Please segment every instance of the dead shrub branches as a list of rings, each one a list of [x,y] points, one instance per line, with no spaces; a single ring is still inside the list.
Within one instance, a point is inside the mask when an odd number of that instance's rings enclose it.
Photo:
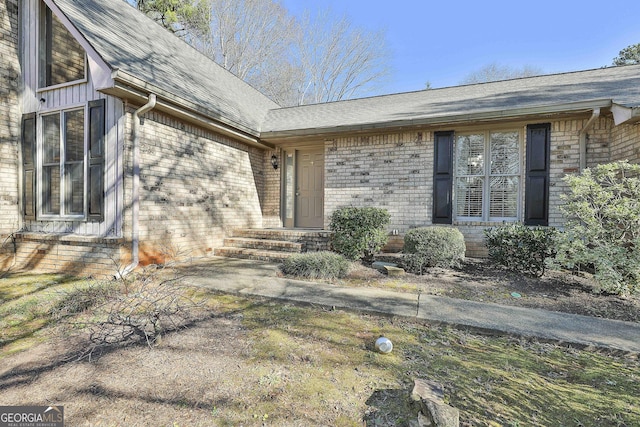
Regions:
[[[64,298],[69,306],[58,306],[56,310],[69,318],[68,325],[87,333],[88,345],[82,352],[79,358],[90,358],[97,351],[109,346],[124,345],[135,343],[146,343],[149,347],[157,344],[164,333],[177,330],[205,316],[204,303],[194,300],[191,289],[181,282],[181,278],[166,273],[162,267],[152,266],[109,285],[112,291],[107,293],[88,288]],[[82,315],[70,317],[78,312],[77,301],[81,301]],[[92,298],[98,294],[99,298]]]

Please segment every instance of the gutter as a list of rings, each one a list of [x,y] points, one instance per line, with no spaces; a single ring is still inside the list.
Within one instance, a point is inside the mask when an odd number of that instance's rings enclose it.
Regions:
[[[637,123],[640,119],[640,107],[628,107],[618,104],[614,103],[611,108],[611,111],[613,115],[615,125],[619,125],[625,123],[632,124]]]
[[[150,87],[145,90],[137,88],[119,81],[116,81],[113,87],[100,90],[107,94],[134,102],[146,102],[146,93],[153,92],[159,97],[155,109],[168,114],[176,118],[233,138],[237,139],[246,144],[263,149],[273,149],[274,146],[259,140],[257,131],[252,131],[242,125],[235,123],[225,123],[223,117],[218,113],[203,110],[194,104],[190,103],[170,94],[165,94],[154,87]]]
[[[139,198],[140,168],[139,126],[142,122],[141,115],[153,109],[156,105],[156,94],[149,94],[147,103],[140,107],[133,113],[132,144],[132,160],[133,172],[132,195],[132,262],[120,274],[121,278],[125,277],[138,266],[139,262],[139,207],[140,203]]]
[[[134,100],[145,99],[147,93],[154,93],[160,98],[157,102],[157,109],[209,129],[241,140],[245,143],[264,149],[274,149],[272,145],[259,140],[259,130],[247,122],[229,119],[228,115],[216,109],[212,110],[184,99],[174,94],[138,78],[120,69],[111,72],[112,87],[101,88],[102,92],[118,97]],[[281,107],[269,100],[272,105],[264,106],[265,110],[262,118],[257,120],[262,122],[267,109]]]
[[[592,110],[592,115],[587,122],[584,127],[580,130],[579,137],[579,170],[582,171],[586,168],[586,158],[587,150],[586,148],[587,132],[594,122],[599,118],[600,114],[600,109],[601,108],[597,107]]]

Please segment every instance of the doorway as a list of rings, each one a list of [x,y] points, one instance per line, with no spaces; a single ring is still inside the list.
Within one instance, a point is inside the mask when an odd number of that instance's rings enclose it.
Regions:
[[[285,227],[322,229],[324,225],[324,147],[319,147],[297,149],[285,152],[285,164],[283,182],[283,220]]]

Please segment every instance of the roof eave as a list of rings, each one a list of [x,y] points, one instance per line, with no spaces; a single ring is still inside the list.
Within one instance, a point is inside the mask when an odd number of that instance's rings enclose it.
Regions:
[[[113,71],[112,77],[116,88],[123,87],[132,88],[138,91],[149,93],[153,92],[159,97],[177,106],[197,113],[238,130],[254,137],[258,137],[259,131],[245,124],[230,120],[219,110],[207,108],[203,106],[188,101],[168,91],[151,84],[120,69]]]
[[[353,125],[338,126],[321,128],[313,128],[263,132],[259,135],[262,141],[275,142],[292,138],[308,136],[320,136],[334,134],[365,132],[387,129],[415,128],[421,126],[437,126],[484,122],[500,120],[508,120],[523,119],[534,116],[544,116],[564,114],[578,114],[591,112],[595,108],[606,109],[611,107],[612,103],[610,99],[596,99],[594,100],[548,105],[541,105],[532,107],[493,111],[487,111],[475,113],[428,117],[418,119],[396,120],[384,122],[364,123]]]
[[[612,99],[597,99],[593,100],[559,104],[545,105],[514,109],[480,112],[468,114],[460,114],[426,117],[418,119],[397,120],[382,122],[376,122],[330,127],[271,131],[263,132],[259,135],[262,141],[276,142],[280,140],[310,136],[322,136],[332,134],[337,134],[373,131],[385,129],[413,128],[421,126],[430,126],[453,125],[464,123],[474,123],[500,120],[525,118],[533,116],[544,116],[562,114],[577,114],[590,112],[595,108],[606,109],[612,106]]]
[[[247,144],[264,149],[274,148],[272,144],[259,140],[257,131],[240,124],[227,120],[221,114],[212,112],[147,83],[117,69],[113,74],[113,87],[101,89],[105,93],[138,104],[143,104],[147,101],[149,93],[154,93],[157,97],[157,104],[156,109],[172,116],[228,136]]]

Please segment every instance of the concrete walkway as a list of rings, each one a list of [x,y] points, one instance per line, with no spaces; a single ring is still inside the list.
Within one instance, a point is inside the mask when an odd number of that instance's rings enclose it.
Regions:
[[[640,354],[640,323],[626,322],[543,310],[476,302],[451,298],[411,293],[404,293],[372,288],[350,288],[318,283],[307,282],[277,277],[278,268],[276,264],[257,261],[215,257],[179,268],[187,275],[189,283],[225,293],[281,299],[301,303],[356,310],[385,315],[393,315],[439,323],[556,341],[583,346],[592,346]]]

